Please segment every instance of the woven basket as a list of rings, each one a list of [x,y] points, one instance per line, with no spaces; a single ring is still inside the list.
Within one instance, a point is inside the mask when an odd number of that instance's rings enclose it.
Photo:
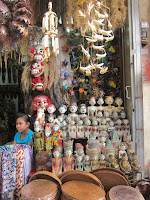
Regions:
[[[40,171],[36,172],[34,175],[33,174],[29,180],[29,182],[34,181],[32,180],[43,179],[49,180],[56,183],[58,186],[59,188],[61,186],[62,182],[61,181],[57,176],[50,172],[46,171]]]
[[[63,174],[60,178],[60,179],[62,183],[63,184],[69,181],[75,180],[76,181],[80,181],[89,182],[94,184],[102,188],[104,188],[100,180],[95,176],[94,175],[84,171],[80,171],[72,170],[74,171],[69,171]]]
[[[109,197],[108,195],[109,199],[107,200],[115,200],[113,199],[118,200],[144,200],[144,198],[140,192],[136,189],[132,187],[123,185],[120,185],[116,186],[110,189],[109,194],[108,192]]]
[[[48,200],[46,199],[53,200],[58,200],[60,195],[60,190],[58,188],[57,184],[49,180],[43,179],[36,179],[38,180],[34,180],[25,185],[21,190],[21,196],[20,200]]]
[[[96,170],[95,170],[91,172],[94,175],[99,179],[104,187],[106,193],[113,187],[117,185],[125,185],[129,186],[130,184],[126,177],[124,176],[126,175],[122,175],[119,170],[115,171],[117,170],[110,170],[113,168],[109,169],[105,168],[101,168]]]
[[[150,180],[148,179],[141,179],[137,181],[134,185],[135,188],[139,190],[146,200],[149,200],[150,198]]]
[[[90,173],[94,174],[92,173],[100,170],[107,170],[112,171],[118,173],[124,177],[128,182],[130,185],[130,183],[126,175],[120,170],[110,167],[105,167],[97,169],[91,171]]]
[[[62,183],[61,189],[62,193],[61,198],[61,200],[105,200],[105,192],[103,188],[99,187],[99,186],[89,182],[79,181],[78,181],[72,180],[74,181],[69,181],[63,184]]]

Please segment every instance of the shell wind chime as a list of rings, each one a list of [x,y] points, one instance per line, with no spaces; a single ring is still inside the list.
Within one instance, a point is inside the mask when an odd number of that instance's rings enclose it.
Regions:
[[[58,32],[58,28],[57,30],[58,24],[58,19],[56,13],[55,14],[52,10],[52,2],[49,2],[48,5],[48,10],[44,15],[42,25],[42,27],[44,35],[43,40],[42,38],[43,49],[47,48],[52,50],[55,54],[55,55],[59,54],[59,49],[58,36],[57,38]]]
[[[80,63],[80,68],[81,72],[86,73],[87,77],[91,75],[91,71],[94,70],[99,69],[101,75],[107,72],[108,68],[104,66],[103,57],[104,59],[107,55],[107,54],[105,50],[105,43],[110,41],[114,39],[114,33],[113,35],[112,25],[110,21],[110,10],[105,4],[103,1],[91,0],[84,1],[82,0],[78,0],[75,6],[79,13],[73,14],[73,19],[75,27],[81,30],[81,34],[83,38],[83,44],[80,45],[83,56],[84,58],[85,56],[88,61],[88,65],[85,63],[83,58],[83,62]]]

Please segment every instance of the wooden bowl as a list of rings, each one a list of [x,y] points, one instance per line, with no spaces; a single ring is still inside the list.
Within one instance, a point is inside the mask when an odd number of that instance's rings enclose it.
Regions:
[[[144,198],[140,192],[136,189],[130,186],[121,185],[117,185],[119,186],[116,186],[110,189],[109,194],[109,199],[112,200],[144,200]]]
[[[75,180],[76,181],[80,181],[89,182],[94,184],[98,186],[103,188],[103,186],[100,180],[94,175],[88,172],[83,171],[79,171],[73,170],[74,171],[69,171],[63,174],[60,178],[60,179],[62,183],[63,184],[69,181]]]
[[[34,181],[32,180],[43,179],[49,180],[55,182],[58,186],[59,188],[62,183],[61,181],[57,176],[50,172],[46,171],[39,171],[37,172],[31,176],[31,179],[30,177],[29,182]]]
[[[61,200],[94,200],[105,200],[105,192],[103,188],[99,187],[99,186],[89,182],[80,181],[72,180],[73,181],[69,181],[63,184],[62,183],[61,189],[62,193],[61,198]]]
[[[58,188],[58,185],[52,181],[44,179],[36,179],[38,180],[34,180],[25,185],[21,190],[21,199],[28,200],[39,200],[37,199],[44,200],[48,199],[50,200],[59,199],[60,191]]]
[[[124,177],[121,173],[117,173],[119,172],[115,170],[106,169],[108,168],[102,169],[101,168],[96,170],[95,170],[91,172],[94,175],[99,179],[104,187],[104,189],[106,193],[113,187],[117,185],[125,185],[129,186],[130,185],[128,179],[127,181],[127,177],[126,179],[124,174]]]

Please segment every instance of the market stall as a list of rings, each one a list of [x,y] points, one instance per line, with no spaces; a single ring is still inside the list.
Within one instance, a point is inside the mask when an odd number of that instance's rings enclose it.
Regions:
[[[142,178],[142,166],[138,160],[134,147],[134,142],[126,106],[124,102],[123,81],[123,73],[121,53],[121,36],[119,28],[123,27],[125,22],[126,16],[127,6],[124,1],[116,2],[118,1],[99,1],[95,0],[91,1],[65,1],[66,8],[60,8],[63,2],[59,1],[60,5],[50,2],[45,2],[47,9],[43,14],[41,22],[43,28],[35,26],[30,27],[36,18],[32,13],[36,14],[32,1],[15,1],[13,4],[13,9],[9,8],[11,3],[2,5],[2,10],[8,14],[7,21],[2,23],[5,28],[5,36],[1,42],[4,53],[1,59],[5,63],[1,63],[2,68],[7,68],[7,60],[12,59],[17,54],[18,65],[21,66],[21,89],[24,95],[24,111],[32,116],[34,122],[33,149],[33,160],[31,170],[31,179],[27,182],[27,176],[25,181],[17,191],[17,186],[13,183],[13,189],[17,194],[12,193],[12,197],[5,193],[4,174],[2,181],[3,186],[2,199],[10,198],[33,199],[38,198],[45,199],[53,196],[53,199],[59,199],[60,191],[62,191],[61,199],[78,199],[81,194],[83,200],[90,187],[97,191],[97,197],[91,193],[90,199],[105,199],[107,193],[107,199],[113,199],[113,188],[116,193],[115,186],[122,185],[121,190],[130,191],[138,199],[143,199],[141,194],[131,187],[137,180]],[[8,45],[10,49],[6,51],[5,39],[15,30],[18,34],[18,38],[11,38],[12,46]],[[42,188],[44,184],[50,185],[49,192],[41,193],[35,192],[37,185]],[[19,175],[15,173],[13,182],[16,183]],[[80,193],[70,190],[74,186]],[[12,155],[14,149],[8,153]],[[2,174],[6,171],[2,168]],[[2,167],[6,165],[2,162]],[[10,25],[13,29],[9,29]],[[15,48],[17,43],[17,51]],[[2,159],[4,159],[4,152]],[[15,160],[14,163],[19,162]]]

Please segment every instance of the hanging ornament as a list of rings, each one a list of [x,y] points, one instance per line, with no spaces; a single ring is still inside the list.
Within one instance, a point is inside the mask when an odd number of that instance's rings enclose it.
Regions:
[[[49,2],[48,5],[48,10],[44,15],[42,23],[42,27],[44,35],[43,40],[42,38],[43,49],[48,48],[56,54],[56,55],[59,54],[59,44],[57,34],[58,36],[58,28],[57,30],[58,24],[58,19],[56,15],[57,14],[52,11],[52,2]]]
[[[61,70],[60,74],[60,78],[66,80],[68,80],[70,76],[70,74],[68,70],[66,69],[62,69],[64,70]]]

